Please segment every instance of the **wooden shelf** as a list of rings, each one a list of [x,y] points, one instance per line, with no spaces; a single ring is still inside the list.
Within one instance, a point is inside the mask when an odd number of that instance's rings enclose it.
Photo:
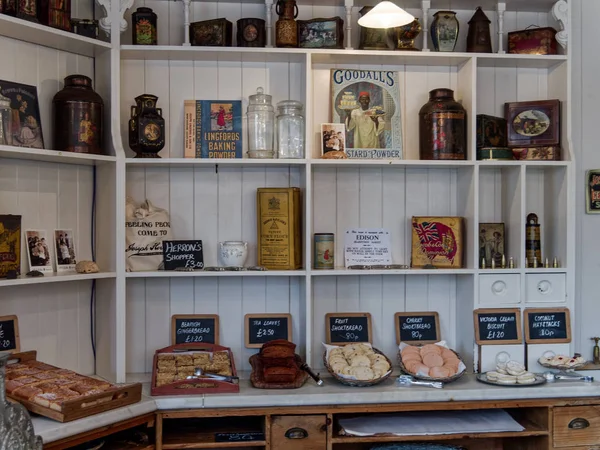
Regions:
[[[201,422],[196,419],[168,420],[164,423],[163,438],[163,449],[176,449],[227,448],[249,448],[262,447],[266,446],[266,440],[247,441],[243,440],[232,442],[216,442],[216,433],[225,433],[230,432],[237,433],[264,432],[264,419],[259,417],[250,418],[246,417],[241,421],[235,417],[227,417],[229,418],[211,419],[205,420]]]
[[[94,57],[111,49],[111,44],[103,41],[82,36],[72,33],[24,20],[2,14],[0,14],[0,35],[11,38],[35,44],[85,56]]]
[[[256,159],[250,158],[228,159],[189,158],[151,158],[143,159],[127,158],[125,163],[129,166],[138,167],[177,167],[200,166],[211,166],[244,167],[250,166],[254,167],[259,166],[303,166],[307,164],[307,159]]]
[[[73,272],[66,272],[62,273],[47,273],[42,277],[27,277],[26,275],[22,275],[13,280],[9,279],[0,279],[0,287],[4,287],[26,285],[52,283],[60,282],[83,281],[101,279],[116,278],[116,272],[104,272],[88,274],[81,274]]]
[[[126,278],[165,278],[200,277],[283,277],[306,276],[306,270],[291,270],[289,271],[198,271],[190,272],[168,271],[142,272],[126,272]]]
[[[469,275],[476,273],[474,269],[390,269],[377,270],[369,269],[364,270],[360,269],[351,269],[340,268],[332,270],[311,270],[311,276],[351,276],[396,275],[405,275],[409,276],[414,275]]]
[[[81,165],[93,165],[111,163],[116,162],[116,157],[112,156],[77,153],[66,152],[51,150],[19,147],[3,145],[0,145],[0,158],[28,160]],[[0,20],[0,28],[3,27]],[[0,18],[4,17],[0,13]]]

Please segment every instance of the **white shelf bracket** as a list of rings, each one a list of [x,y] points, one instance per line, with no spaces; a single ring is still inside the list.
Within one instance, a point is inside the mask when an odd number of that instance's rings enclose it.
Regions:
[[[190,22],[190,6],[191,0],[183,0],[184,23],[184,39],[183,46],[190,46],[189,32]]]
[[[562,49],[567,49],[568,41],[568,13],[569,9],[568,4],[566,0],[558,0],[553,6],[551,11],[553,16],[555,20],[559,22],[560,27],[560,31],[556,35],[556,39],[559,44],[564,48]]]
[[[346,31],[345,29],[346,35],[346,49],[352,49],[351,37],[352,29],[352,14],[353,0],[345,0],[346,22]]]
[[[270,48],[273,47],[272,38],[272,16],[273,0],[265,0],[265,17],[266,47]]]
[[[111,26],[112,22],[111,15],[112,10],[111,6],[112,0],[96,0],[97,3],[104,11],[107,16],[99,20],[99,27],[109,35],[111,34]],[[134,0],[119,0],[119,7],[120,33],[126,31],[127,27],[127,22],[124,17],[125,12],[133,5]]]
[[[497,1],[498,25],[498,54],[502,54],[506,53],[503,47],[504,31],[504,14],[506,10],[506,5],[505,1]]]
[[[422,51],[426,52],[430,51],[428,47],[429,26],[428,21],[429,17],[428,17],[431,6],[431,0],[421,0],[422,18],[422,32],[423,36]]]

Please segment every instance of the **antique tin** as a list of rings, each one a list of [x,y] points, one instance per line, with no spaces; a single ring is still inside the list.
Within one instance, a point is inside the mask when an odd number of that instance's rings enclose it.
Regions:
[[[196,46],[215,46],[228,47],[232,46],[232,23],[224,18],[195,22],[190,24],[189,32],[191,45]]]
[[[70,21],[71,17],[71,0],[39,0],[39,14],[38,16],[40,23],[56,28],[71,32],[71,25]]]
[[[10,215],[2,214],[0,217],[0,278],[7,277],[9,271],[14,271],[16,275],[20,274],[21,251],[21,215]]]
[[[276,4],[276,12],[279,17],[276,23],[276,47],[298,47],[298,34],[297,25],[295,20],[298,15],[298,8],[295,0],[278,0]]]
[[[12,16],[16,16],[16,4],[17,0],[0,0],[0,12],[4,14]]]
[[[459,23],[454,11],[439,11],[434,14],[434,18],[430,30],[432,41],[435,51],[450,52],[454,51],[459,35]]]
[[[344,36],[343,27],[344,21],[339,17],[334,17],[330,18],[319,18],[308,20],[297,20],[298,38],[298,46],[301,48],[343,48]]]
[[[508,147],[507,136],[507,123],[506,119],[483,114],[478,114],[476,117],[476,124],[477,148],[490,147]]]
[[[412,244],[411,267],[416,268],[421,268],[425,266],[432,265],[438,268],[463,268],[464,240],[464,217],[412,217]]]
[[[245,18],[237,20],[237,47],[265,47],[266,41],[265,20],[258,18]]]
[[[360,30],[359,45],[358,49],[373,50],[395,50],[397,43],[397,33],[395,28],[380,29],[363,27],[359,25]],[[365,6],[358,11],[361,17],[368,13],[373,7],[371,6]]]
[[[421,51],[414,46],[414,41],[422,31],[422,25],[417,17],[413,22],[395,29],[397,33],[398,37],[397,49],[402,50],[417,51]]]
[[[53,99],[54,115],[54,150],[84,153],[100,154],[104,153],[103,146],[103,99],[92,89],[92,81],[89,77],[82,75],[71,75],[66,77],[64,81],[65,85],[63,89],[56,94]]]
[[[301,198],[301,190],[297,188],[258,188],[257,193],[257,217],[258,247],[257,251],[258,265],[271,270],[294,270],[302,267],[302,238],[301,225],[302,221],[301,214],[302,209]]]
[[[483,147],[477,149],[477,160],[514,160],[513,152],[510,148],[506,147]]]
[[[158,97],[150,94],[144,94],[135,98],[136,106],[131,106],[131,117],[129,123],[129,145],[136,153],[136,158],[159,158],[158,153],[165,146],[165,122],[162,116],[162,109],[156,107]]]
[[[560,146],[560,130],[561,102],[557,99],[546,100],[515,102],[511,102],[505,103],[505,117],[507,121],[507,135],[508,147]]]
[[[557,161],[561,160],[560,151],[560,147],[556,146],[542,146],[540,147],[520,147],[512,148],[514,159],[521,160],[550,160]]]
[[[157,16],[150,7],[139,7],[132,15],[132,41],[133,45],[157,45]]]
[[[38,3],[39,0],[19,0],[16,2],[17,10],[16,16],[22,19],[34,22],[39,23],[38,16],[38,10],[40,5]]]
[[[508,33],[508,53],[521,54],[552,55],[557,54],[557,42],[555,38],[557,31],[551,27],[534,28],[511,32]]]
[[[466,122],[466,111],[462,105],[454,100],[452,89],[441,88],[430,91],[429,102],[422,107],[419,113],[419,130],[420,160],[466,160],[467,141]]]
[[[467,40],[467,52],[492,53],[492,47],[490,29],[490,24],[491,22],[480,7],[477,8],[473,16],[468,23],[469,25]]]
[[[335,246],[333,233],[314,233],[314,254],[313,259],[314,265],[314,269],[334,269],[334,256]]]
[[[533,213],[527,214],[525,247],[526,255],[527,267],[534,267],[534,260],[537,260],[537,264],[541,264],[542,259],[541,248],[541,236],[540,225],[538,222],[538,216]]]
[[[96,39],[98,38],[99,30],[99,25],[98,20],[76,19],[71,19],[72,31],[77,34],[83,36],[91,38]]]

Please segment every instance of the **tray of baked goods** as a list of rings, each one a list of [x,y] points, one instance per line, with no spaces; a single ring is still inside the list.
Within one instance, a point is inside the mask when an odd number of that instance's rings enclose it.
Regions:
[[[398,360],[401,370],[405,373],[413,376],[418,379],[428,381],[436,381],[444,383],[448,383],[456,380],[462,376],[466,371],[466,367],[461,359],[459,354],[447,347],[445,341],[441,341],[434,344],[428,344],[421,346],[414,346],[402,342],[399,347]]]
[[[386,380],[392,374],[392,365],[390,360],[381,351],[367,343],[352,343],[341,346],[336,346],[324,344],[325,350],[323,354],[323,359],[324,365],[329,372],[336,380],[345,385],[357,387],[366,387],[378,384]]]
[[[252,369],[250,380],[252,384],[255,388],[266,389],[292,389],[299,388],[304,384],[308,377],[308,373],[303,369],[304,364],[300,356],[294,352],[297,345],[286,340],[277,339],[263,344],[259,353],[252,355],[249,359]]]
[[[234,393],[239,392],[239,379],[237,375],[233,356],[230,348],[214,344],[202,343],[190,343],[170,346],[156,351],[154,356],[151,392],[152,396],[165,395],[189,395],[209,393]]]
[[[36,351],[13,354],[6,368],[6,392],[10,398],[21,403],[31,412],[62,422],[67,422],[96,414],[135,403],[141,400],[142,385],[138,383],[123,385],[114,385],[106,381],[78,374],[71,370],[63,369],[38,361]]]

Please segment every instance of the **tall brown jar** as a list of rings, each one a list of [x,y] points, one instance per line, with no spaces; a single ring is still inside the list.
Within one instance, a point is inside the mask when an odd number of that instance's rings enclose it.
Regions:
[[[82,75],[70,75],[64,79],[65,87],[55,95],[53,100],[54,114],[54,149],[61,151],[100,154],[104,153],[102,144],[103,100],[92,88],[92,81],[89,77]]]
[[[420,160],[461,160],[466,159],[467,141],[467,130],[466,111],[462,105],[454,100],[452,89],[439,88],[429,92],[429,102],[422,107],[419,113]]]
[[[298,8],[295,0],[278,0],[276,4],[276,13],[278,14],[279,18],[276,23],[276,47],[298,47],[297,27],[296,18],[298,15]]]

